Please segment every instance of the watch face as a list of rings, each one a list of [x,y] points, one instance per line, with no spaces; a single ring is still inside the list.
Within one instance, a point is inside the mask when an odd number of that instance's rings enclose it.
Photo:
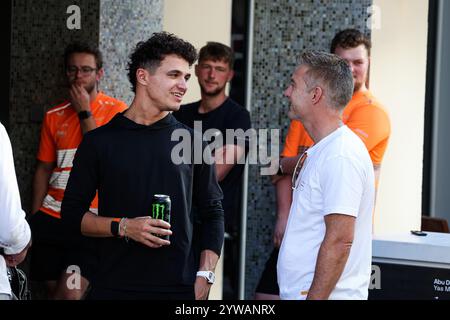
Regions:
[[[90,111],[83,110],[85,111],[81,111],[78,113],[78,117],[83,120],[83,119],[87,119],[88,118],[92,115]]]
[[[199,271],[198,273],[197,271],[197,276],[200,276],[206,279],[210,284],[214,283],[215,279],[215,274],[211,271]]]

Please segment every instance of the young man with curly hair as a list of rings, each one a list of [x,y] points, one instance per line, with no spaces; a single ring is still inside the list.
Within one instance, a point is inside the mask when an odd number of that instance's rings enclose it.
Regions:
[[[180,164],[175,164],[172,158],[172,150],[179,142],[171,140],[174,130],[181,129],[188,133],[193,145],[195,137],[192,129],[176,121],[171,112],[179,109],[190,75],[190,67],[197,58],[195,48],[189,43],[169,33],[154,33],[147,41],[138,43],[129,60],[129,78],[136,96],[126,112],[119,114],[108,124],[87,134],[77,152],[62,206],[63,221],[76,233],[99,238],[99,267],[94,277],[88,299],[206,299],[213,279],[203,276],[213,272],[219,256],[224,234],[222,194],[217,182],[214,166],[204,162],[195,164],[187,158]],[[170,196],[172,204],[170,224],[160,219],[151,218],[152,198],[156,193]],[[190,209],[193,203],[200,209],[201,229],[193,229],[193,221]],[[193,232],[200,232],[200,261],[194,261]],[[99,192],[99,209],[98,216],[89,211],[89,205],[97,188]],[[171,236],[169,241],[155,235]]]

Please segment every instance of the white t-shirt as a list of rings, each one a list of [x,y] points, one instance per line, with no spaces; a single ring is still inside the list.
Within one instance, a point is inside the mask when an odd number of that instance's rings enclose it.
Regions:
[[[20,253],[26,247],[30,240],[31,235],[29,226],[25,219],[25,212],[22,210],[18,186],[16,178],[11,145],[5,129],[0,122],[0,248],[4,249],[4,253],[9,255]],[[6,263],[2,255],[0,255],[0,294],[11,294],[11,289],[7,274]]]
[[[334,299],[367,299],[371,270],[372,217],[375,193],[375,187],[373,167],[369,154],[361,139],[357,136],[346,126],[342,126],[310,148],[307,152],[307,157],[295,184],[296,188],[293,192],[293,198],[285,234],[280,249],[277,266],[278,281],[280,289],[280,298],[285,299],[305,299],[313,280],[318,253],[325,234],[326,229],[324,216],[335,213],[349,215],[356,217],[354,239],[349,256],[344,268],[343,272],[329,298]]]

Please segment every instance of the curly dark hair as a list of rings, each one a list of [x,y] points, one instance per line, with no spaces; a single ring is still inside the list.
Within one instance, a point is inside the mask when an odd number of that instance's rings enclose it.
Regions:
[[[103,59],[102,54],[98,48],[94,46],[87,43],[81,42],[73,42],[68,45],[65,49],[64,54],[64,67],[67,68],[68,61],[71,55],[75,53],[83,53],[92,54],[95,58],[96,64],[96,68],[100,70],[103,66]]]
[[[166,32],[160,32],[158,33],[154,33],[147,41],[138,43],[135,48],[134,52],[130,55],[128,65],[128,78],[132,85],[133,92],[136,92],[136,71],[140,68],[144,68],[153,73],[167,55],[174,54],[182,58],[188,62],[190,67],[197,59],[197,54],[196,50],[192,44],[179,38],[173,34]]]
[[[370,57],[371,43],[370,39],[358,30],[354,29],[346,29],[337,33],[333,39],[331,45],[330,52],[335,54],[336,47],[340,47],[344,49],[355,48],[362,44],[364,45]]]
[[[199,62],[210,59],[214,61],[223,61],[229,65],[230,69],[233,69],[234,63],[234,55],[233,51],[230,47],[218,42],[208,42],[205,46],[200,49],[199,56]]]

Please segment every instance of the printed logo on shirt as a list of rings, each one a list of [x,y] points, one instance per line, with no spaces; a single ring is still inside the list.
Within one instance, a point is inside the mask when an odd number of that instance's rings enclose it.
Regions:
[[[155,219],[159,219],[164,220],[165,209],[165,205],[163,204],[158,203],[154,203],[153,205],[152,203],[152,218]]]
[[[58,130],[56,133],[56,137],[57,136],[61,137],[66,135],[67,133],[67,132],[62,130]]]
[[[356,128],[355,127],[354,132],[357,133],[361,138],[365,137],[363,138],[368,138],[369,135],[364,131],[362,129]]]

